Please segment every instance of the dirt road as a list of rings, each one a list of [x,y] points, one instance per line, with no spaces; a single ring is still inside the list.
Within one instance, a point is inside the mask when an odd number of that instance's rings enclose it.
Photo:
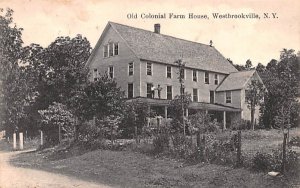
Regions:
[[[47,172],[38,170],[28,169],[15,167],[9,164],[9,158],[21,152],[0,152],[0,188],[70,188],[74,187],[79,188],[106,188],[110,186],[103,185],[75,179],[75,178],[57,174]]]

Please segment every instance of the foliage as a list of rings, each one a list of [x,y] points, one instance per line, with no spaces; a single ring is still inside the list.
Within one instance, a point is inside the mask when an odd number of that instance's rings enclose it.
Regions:
[[[68,105],[74,114],[78,117],[79,123],[76,126],[76,136],[80,128],[81,124],[80,122],[89,121],[93,119],[95,116],[98,120],[102,120],[106,117],[111,115],[116,117],[122,115],[124,102],[123,100],[124,94],[118,86],[116,82],[108,77],[107,75],[99,76],[99,78],[96,82],[92,82],[86,81],[88,82],[76,90],[74,92],[72,96],[68,101]]]
[[[119,126],[121,117],[120,116],[110,115],[109,115],[98,121],[101,127],[101,131],[102,130],[104,135],[106,138],[111,140],[111,143],[113,143],[117,136],[118,137],[120,134],[121,130],[119,130]]]
[[[5,129],[8,136],[14,131],[22,130],[23,128],[21,123],[22,119],[26,117],[25,111],[25,107],[28,103],[27,97],[28,95],[28,88],[25,75],[24,74],[24,69],[19,66],[19,62],[21,62],[23,58],[22,37],[22,28],[18,28],[13,22],[13,10],[8,8],[6,11],[0,8],[0,76],[0,129]]]
[[[232,130],[246,130],[251,128],[251,124],[250,121],[241,119],[242,120],[234,120],[232,123]]]
[[[30,96],[30,101],[26,113],[32,124],[36,124],[39,120],[38,110],[43,110],[45,109],[54,102],[58,102],[67,105],[74,115],[78,116],[78,112],[72,108],[72,97],[85,85],[87,78],[87,69],[85,68],[85,64],[90,54],[91,48],[88,40],[80,35],[78,35],[73,38],[67,37],[57,37],[48,47],[44,48],[37,44],[32,44],[24,48],[24,53],[23,64],[25,75],[26,73],[27,84],[30,89],[28,96]],[[32,127],[32,129],[36,129],[39,127]]]
[[[210,115],[203,111],[201,111],[189,116],[190,128],[190,133],[193,134],[197,132],[198,132],[202,134],[209,132],[214,132],[218,130],[218,122],[215,120],[211,121],[211,119]]]
[[[169,135],[165,133],[161,133],[163,134],[158,134],[154,137],[153,142],[154,149],[153,150],[154,154],[158,154],[168,150],[169,148]]]
[[[170,102],[169,107],[170,111],[170,115],[172,119],[171,123],[172,131],[177,133],[178,132],[183,132],[182,114],[183,114],[182,108],[182,104],[181,104],[183,101],[183,109],[186,109],[191,101],[191,95],[186,93],[185,93],[181,99],[181,96],[179,95],[175,96],[175,98],[171,101]]]
[[[52,106],[51,104],[46,110],[40,110],[38,111],[41,116],[41,121],[42,125],[41,130],[45,133],[46,141],[49,145],[56,144],[59,142],[59,127],[61,128],[61,132],[62,136],[69,138],[72,138],[74,135],[74,117],[72,113],[68,110],[66,106],[60,103],[58,103],[54,102]]]
[[[259,152],[256,153],[252,161],[253,165],[252,166],[253,169],[259,171],[275,171],[279,172],[281,171],[282,159],[282,149],[273,150],[272,154],[267,153]],[[286,159],[287,162],[285,167],[288,174],[294,174],[298,173],[299,169],[299,164],[297,152],[290,150],[287,152]]]
[[[122,131],[122,136],[125,138],[133,138],[135,129],[136,126],[137,128],[137,133],[138,135],[142,134],[143,130],[147,125],[147,118],[151,116],[152,112],[150,111],[149,113],[149,106],[147,103],[127,102],[124,107],[122,123],[121,122],[120,128]]]
[[[292,137],[290,140],[289,144],[292,146],[296,146],[300,147],[300,136],[294,136],[296,137]]]
[[[263,84],[258,80],[251,80],[251,81],[248,85],[245,92],[245,101],[247,105],[251,112],[251,124],[254,131],[254,118],[255,110],[256,106],[259,106],[263,101],[265,93],[265,89]]]
[[[271,60],[266,67],[265,70],[260,73],[262,75],[263,81],[268,90],[268,92],[265,97],[264,102],[260,110],[262,114],[261,120],[266,128],[277,128],[279,123],[276,123],[276,118],[281,116],[282,111],[289,112],[285,115],[290,122],[291,127],[296,127],[299,123],[299,111],[300,113],[299,103],[296,102],[296,98],[298,93],[298,84],[300,81],[300,58],[295,54],[294,50],[283,49],[281,52],[279,61]]]

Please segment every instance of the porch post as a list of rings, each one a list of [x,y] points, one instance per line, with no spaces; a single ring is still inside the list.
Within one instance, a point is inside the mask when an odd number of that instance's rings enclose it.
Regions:
[[[186,117],[188,117],[189,113],[189,111],[187,107],[186,109]]]
[[[224,111],[223,114],[223,129],[226,130],[226,111]]]
[[[208,110],[205,110],[205,114],[207,115],[208,114]]]
[[[164,106],[164,111],[165,117],[166,123],[167,121],[168,107],[166,106]]]

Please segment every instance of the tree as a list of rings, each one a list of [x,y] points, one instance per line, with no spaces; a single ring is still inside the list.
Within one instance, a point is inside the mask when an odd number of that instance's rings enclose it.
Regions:
[[[38,111],[46,109],[54,102],[58,102],[67,105],[70,110],[74,110],[70,106],[72,97],[82,90],[87,81],[88,75],[88,71],[85,67],[85,64],[90,54],[91,49],[89,41],[80,35],[73,38],[67,37],[59,37],[46,48],[44,48],[37,44],[32,44],[24,48],[24,70],[27,80],[27,84],[30,89],[30,95],[31,101],[27,110],[27,119],[30,119],[30,125],[36,125],[31,127],[32,131],[38,129],[39,116]]]
[[[251,80],[250,84],[247,87],[246,93],[245,102],[247,103],[247,107],[250,109],[251,113],[251,122],[252,128],[254,131],[254,118],[255,110],[256,106],[260,105],[262,103],[264,96],[265,90],[264,86],[260,81],[256,80]]]
[[[21,119],[25,117],[24,109],[28,102],[27,99],[28,89],[25,76],[24,75],[24,69],[19,66],[19,61],[20,63],[23,57],[22,38],[22,28],[18,28],[13,22],[13,9],[7,9],[5,13],[3,9],[0,9],[0,76],[0,120],[1,118],[0,126],[7,131],[7,135],[11,134],[13,131],[17,131],[23,127],[20,125]]]
[[[107,75],[102,75],[97,81],[93,82],[87,81],[87,83],[72,93],[72,97],[68,101],[68,105],[72,111],[76,116],[78,118],[78,122],[76,124],[76,135],[75,139],[77,139],[80,127],[84,121],[89,121],[95,118],[98,120],[103,120],[103,118],[111,115],[116,116],[121,116],[123,112],[124,106],[124,93],[114,80],[107,77]]]
[[[184,124],[182,122],[182,114],[184,114],[184,109],[187,109],[192,100],[191,99],[191,95],[186,93],[182,96],[178,95],[177,94],[173,100],[171,100],[169,105],[170,107],[170,116],[172,117],[171,126],[172,130],[176,133],[179,133],[183,131],[184,127],[183,128]]]
[[[298,84],[300,81],[299,75],[300,63],[299,58],[294,52],[294,50],[283,49],[281,52],[280,59],[279,61],[271,60],[266,67],[263,78],[268,91],[265,97],[264,103],[261,109],[262,117],[262,121],[267,128],[277,128],[276,122],[276,118],[281,112],[283,104],[289,103],[291,105],[284,105],[287,106],[291,106],[290,117],[289,116],[291,126],[298,126],[299,118],[299,105],[296,101],[297,94],[298,90]]]
[[[46,143],[50,145],[54,145],[60,142],[62,138],[62,136],[66,137],[71,138],[74,136],[74,117],[72,113],[68,110],[66,106],[60,103],[58,103],[54,102],[52,106],[51,104],[46,110],[40,110],[38,111],[41,117],[42,129],[42,131],[44,131],[46,138]]]
[[[246,70],[250,70],[252,67],[253,66],[251,61],[249,58],[246,62],[245,67]]]

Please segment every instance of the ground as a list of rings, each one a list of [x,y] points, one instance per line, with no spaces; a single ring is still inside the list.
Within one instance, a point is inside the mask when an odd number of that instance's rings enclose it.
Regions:
[[[160,157],[158,158],[140,153],[131,151],[120,151],[98,150],[90,152],[77,156],[71,156],[66,153],[67,158],[65,157],[50,158],[52,150],[22,153],[11,152],[7,155],[2,153],[1,156],[11,157],[11,163],[10,168],[12,168],[14,173],[18,173],[30,174],[32,173],[39,178],[33,180],[34,182],[40,180],[39,175],[51,178],[53,177],[65,179],[66,182],[72,182],[75,186],[75,181],[87,183],[94,182],[84,187],[91,187],[95,184],[106,185],[114,187],[258,187],[300,187],[300,182],[285,176],[273,177],[261,172],[255,172],[245,168],[234,168],[230,166],[224,166],[212,164],[206,164],[202,163],[194,165],[187,164],[173,159]],[[245,140],[243,146],[244,150],[251,153],[254,149],[261,150],[264,148],[271,148],[272,145],[277,146],[281,139],[280,134],[263,131],[264,132],[248,133],[244,133],[243,139]],[[24,179],[19,181],[28,181],[28,176],[23,176]],[[17,166],[22,168],[11,167],[11,165]],[[251,142],[254,136],[256,141]],[[261,146],[265,143],[265,147]],[[71,177],[71,181],[67,180]],[[58,178],[56,182],[60,182]]]
[[[75,187],[82,188],[91,187],[89,188],[110,187],[103,184],[98,184],[86,181],[76,179],[75,177],[67,176],[48,172],[44,171],[25,168],[16,167],[9,164],[9,159],[10,159],[21,152],[11,152],[5,151],[7,152],[0,152],[0,187],[3,188],[68,188]]]

